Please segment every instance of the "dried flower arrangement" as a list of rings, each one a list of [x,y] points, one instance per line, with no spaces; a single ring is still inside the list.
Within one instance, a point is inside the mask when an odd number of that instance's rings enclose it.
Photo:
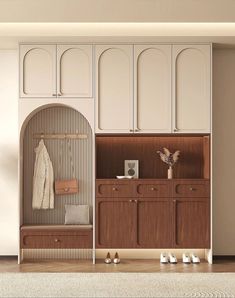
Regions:
[[[171,153],[167,148],[163,148],[163,152],[159,151],[156,152],[160,155],[161,160],[167,164],[170,168],[172,168],[178,160],[179,159],[180,151],[178,150],[174,152],[176,153]]]

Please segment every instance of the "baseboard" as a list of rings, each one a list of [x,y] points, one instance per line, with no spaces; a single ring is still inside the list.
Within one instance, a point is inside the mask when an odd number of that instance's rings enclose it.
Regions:
[[[213,260],[235,260],[235,255],[213,255]]]

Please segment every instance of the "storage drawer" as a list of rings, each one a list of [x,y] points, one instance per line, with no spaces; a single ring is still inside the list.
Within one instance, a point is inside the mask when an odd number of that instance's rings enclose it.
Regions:
[[[135,185],[135,190],[138,196],[151,198],[149,197],[169,197],[171,194],[171,182],[167,181],[157,181],[157,182],[153,180],[154,181],[144,181],[136,182]]]
[[[99,197],[132,197],[133,195],[133,181],[124,181],[122,182],[114,180],[109,182],[108,181],[102,182],[97,182],[96,189],[96,196]]]
[[[46,232],[42,231],[29,232],[21,231],[21,249],[28,248],[34,249],[41,248],[52,248],[52,249],[56,248],[60,249],[65,248],[92,248],[92,230],[82,230],[80,231],[69,234],[68,232],[64,233],[61,232],[57,233],[50,234]]]
[[[196,180],[174,180],[173,183],[173,197],[208,197],[210,193],[210,185],[208,180],[194,179]]]

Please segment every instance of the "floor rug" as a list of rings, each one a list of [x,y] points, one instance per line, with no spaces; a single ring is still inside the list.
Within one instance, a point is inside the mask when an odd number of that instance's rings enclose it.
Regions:
[[[33,297],[87,297],[179,297],[235,297],[235,273],[0,273],[0,297]]]

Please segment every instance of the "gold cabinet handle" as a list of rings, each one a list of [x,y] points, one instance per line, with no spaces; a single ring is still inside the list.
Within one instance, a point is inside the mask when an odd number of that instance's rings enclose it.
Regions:
[[[129,202],[133,202],[132,198],[131,200],[130,198]]]
[[[134,203],[138,203],[138,200],[137,199],[133,200],[136,202]]]
[[[157,189],[155,187],[151,187],[151,191],[156,191]]]
[[[54,242],[56,242],[56,243],[60,242],[60,240],[56,238],[55,237]]]
[[[117,191],[117,188],[115,187],[112,188],[113,191]]]
[[[197,190],[192,187],[190,187],[189,190],[192,191]]]

